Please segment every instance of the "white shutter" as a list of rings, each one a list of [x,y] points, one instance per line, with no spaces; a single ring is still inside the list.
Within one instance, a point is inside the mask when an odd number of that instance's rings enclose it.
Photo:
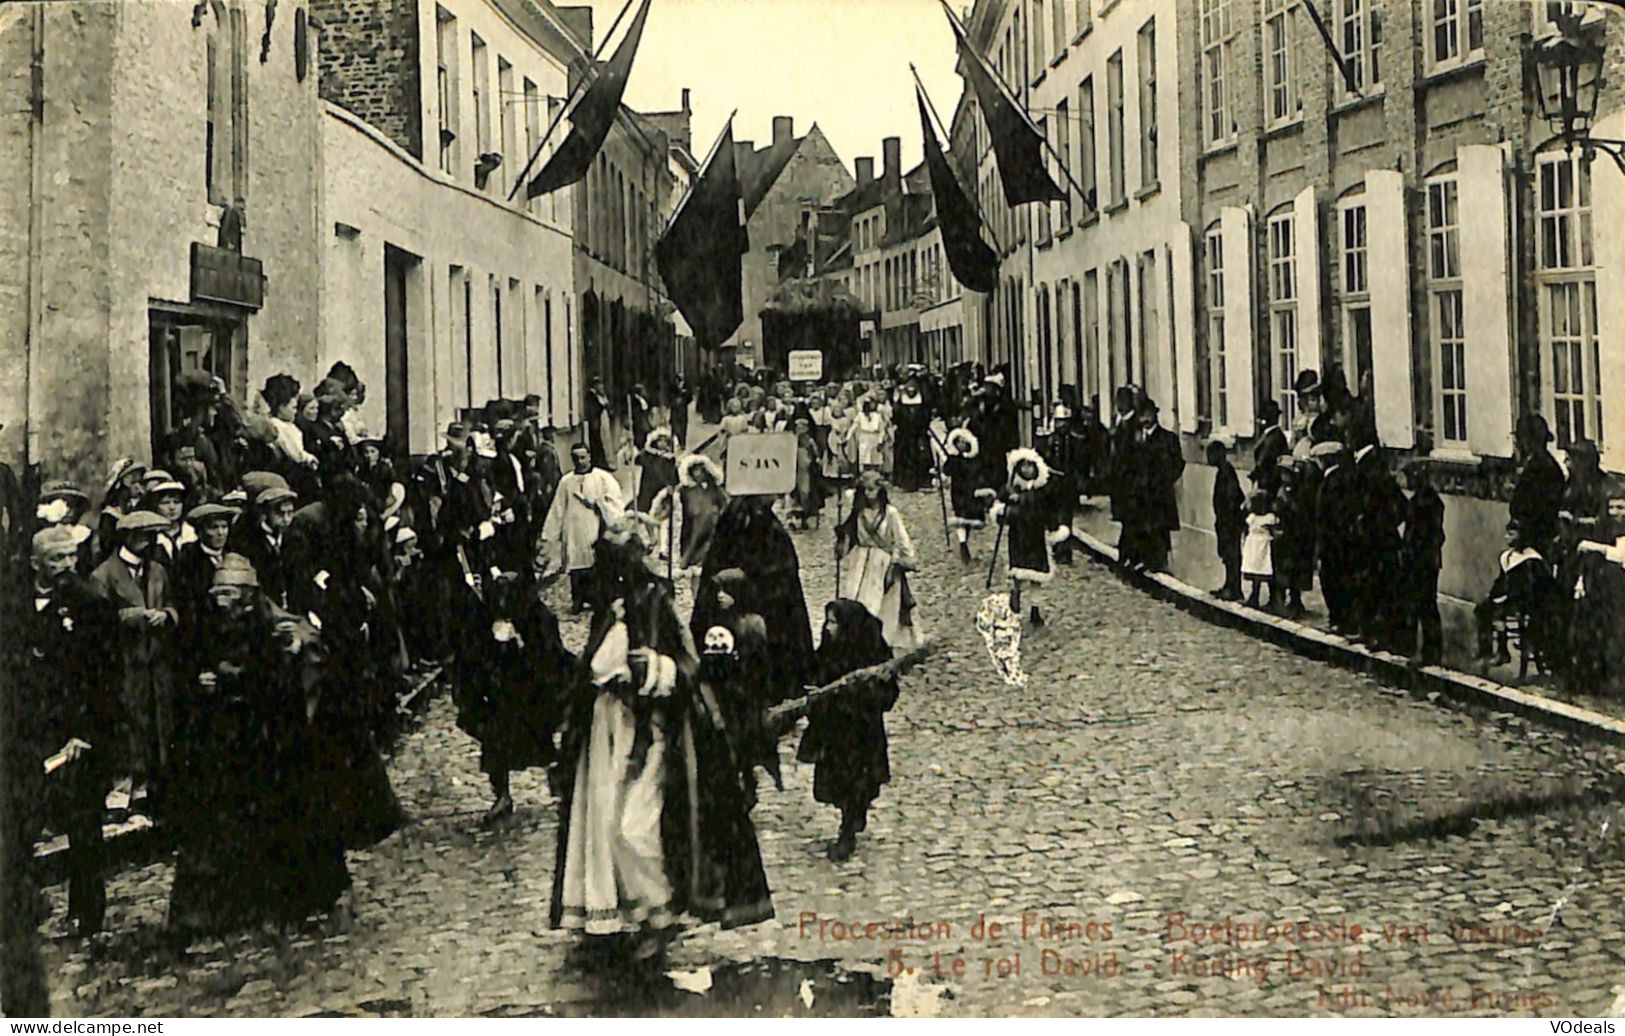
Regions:
[[[1252,435],[1255,422],[1255,331],[1254,327],[1252,217],[1248,208],[1228,207],[1221,211],[1221,221],[1225,298],[1225,354],[1229,418],[1229,429],[1243,436]]]
[[[1513,393],[1516,351],[1509,308],[1514,293],[1509,279],[1508,201],[1505,169],[1507,153],[1503,145],[1471,145],[1458,150],[1458,185],[1466,370],[1468,447],[1475,455],[1509,457],[1512,453]]]
[[[1170,322],[1175,362],[1173,375],[1176,383],[1177,427],[1183,432],[1194,433],[1198,426],[1197,382],[1194,344],[1195,332],[1194,312],[1195,294],[1193,280],[1193,233],[1188,223],[1180,222],[1169,248],[1170,283],[1166,295],[1171,303]]]
[[[1606,471],[1625,471],[1625,337],[1625,248],[1625,235],[1617,230],[1625,224],[1625,176],[1613,162],[1596,160],[1591,165],[1593,218],[1595,250],[1598,334],[1601,367],[1599,384],[1602,395],[1602,457]],[[1625,111],[1618,111],[1597,122],[1593,132],[1600,139],[1625,139]]]
[[[1316,192],[1314,186],[1309,186],[1294,199],[1294,212],[1298,314],[1297,365],[1299,370],[1314,370],[1323,374],[1321,339],[1322,335],[1320,249],[1321,245]]]
[[[1372,319],[1373,401],[1379,438],[1385,446],[1407,448],[1414,444],[1412,337],[1409,279],[1408,231],[1403,173],[1375,169],[1366,174],[1368,269]]]

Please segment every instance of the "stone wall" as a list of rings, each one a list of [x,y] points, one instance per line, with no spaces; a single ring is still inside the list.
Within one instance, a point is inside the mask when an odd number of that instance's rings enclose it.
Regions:
[[[420,94],[419,25],[416,0],[315,0],[312,10],[323,26],[324,48],[321,57],[321,95],[360,117],[414,157],[424,158]]]

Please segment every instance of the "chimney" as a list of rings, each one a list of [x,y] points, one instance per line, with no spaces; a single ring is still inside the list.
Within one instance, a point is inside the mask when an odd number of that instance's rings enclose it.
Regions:
[[[681,106],[680,110],[685,113],[691,112],[690,103],[691,93],[689,88],[685,87],[681,91]]]
[[[794,135],[793,130],[793,116],[775,116],[772,121],[773,144],[777,145],[792,139]]]
[[[874,180],[874,161],[872,157],[866,156],[855,159],[855,167],[856,187],[861,189]]]
[[[736,147],[742,149],[744,154],[749,155],[754,153],[755,147],[753,140],[737,140]]]
[[[883,175],[886,180],[895,182],[901,178],[900,157],[900,137],[894,137],[883,138]]]

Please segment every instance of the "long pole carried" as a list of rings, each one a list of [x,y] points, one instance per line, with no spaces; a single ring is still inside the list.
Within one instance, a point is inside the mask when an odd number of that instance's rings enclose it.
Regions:
[[[595,68],[598,58],[604,51],[619,24],[636,0],[627,0],[590,58],[586,72],[569,91],[559,111],[552,119],[511,189],[506,200],[511,201],[521,187],[552,134],[570,111],[574,102],[584,86],[591,82],[596,75]]]
[[[990,562],[985,584],[985,589],[991,589],[992,580],[998,557],[1004,531],[1004,525],[1000,523],[997,530],[995,542],[990,558]]]
[[[931,440],[940,449],[932,449],[936,470],[937,493],[942,515],[945,544],[951,547],[951,538],[948,528],[948,517],[944,491],[944,478],[942,466],[943,459],[946,455],[946,445],[937,438],[933,430],[927,427],[926,431]]]

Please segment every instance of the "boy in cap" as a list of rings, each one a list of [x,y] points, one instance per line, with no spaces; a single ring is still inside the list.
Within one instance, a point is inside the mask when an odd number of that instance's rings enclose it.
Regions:
[[[117,612],[118,630],[114,643],[118,654],[121,683],[120,701],[131,788],[131,808],[138,813],[137,801],[146,797],[148,781],[166,776],[173,730],[173,698],[172,669],[178,614],[172,602],[169,576],[158,539],[170,525],[162,516],[148,511],[135,511],[121,518],[116,529],[120,548],[93,571],[91,580]]]
[[[32,535],[30,575],[6,587],[3,649],[7,676],[0,693],[9,695],[11,723],[0,735],[8,738],[8,772],[0,775],[15,792],[14,799],[22,808],[21,822],[6,834],[7,867],[23,874],[25,886],[38,887],[32,846],[46,823],[68,835],[68,921],[80,936],[101,930],[106,904],[101,818],[113,757],[114,712],[101,669],[112,630],[111,609],[93,586],[74,571],[82,541],[68,527],[50,526]],[[21,902],[38,904],[38,896],[23,895]]]
[[[273,603],[286,609],[290,576],[287,545],[287,531],[292,521],[297,495],[284,484],[269,484],[255,492],[251,509],[241,522],[236,523],[228,537],[227,551],[243,556],[255,570],[260,588]]]
[[[239,513],[236,509],[220,504],[208,503],[195,508],[190,517],[199,538],[178,550],[170,572],[173,590],[171,596],[184,620],[189,622],[207,603],[207,594],[224,556],[232,525]]]

